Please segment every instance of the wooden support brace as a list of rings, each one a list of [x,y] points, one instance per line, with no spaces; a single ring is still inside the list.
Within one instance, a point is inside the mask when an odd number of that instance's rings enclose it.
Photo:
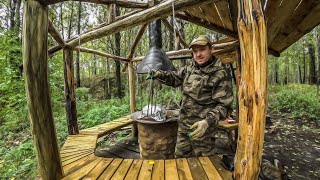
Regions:
[[[60,46],[64,47],[66,44],[66,43],[63,39],[61,35],[58,30],[54,27],[51,21],[49,19],[48,27],[48,31],[55,40],[59,45]]]
[[[239,134],[235,162],[235,166],[234,177],[236,180],[241,179],[258,179],[261,164],[264,135],[267,100],[267,34],[263,10],[261,6],[260,0],[239,0],[238,3],[239,12],[238,21],[238,27],[241,56],[241,77],[239,87]]]
[[[32,131],[33,141],[38,162],[38,172],[42,179],[60,179],[63,177],[63,173],[58,146],[51,104],[50,89],[48,78],[48,60],[47,53],[48,31],[48,7],[42,5],[37,1],[33,0],[29,0],[24,2],[23,29],[23,59],[25,83],[29,116]]]
[[[76,99],[75,90],[75,86],[74,69],[73,56],[73,52],[71,48],[67,46],[64,49],[64,74],[65,84],[64,82],[65,88],[64,86],[65,95],[66,107],[65,105],[66,111],[67,123],[68,127],[68,131],[69,135],[79,134],[79,131],[77,119]]]

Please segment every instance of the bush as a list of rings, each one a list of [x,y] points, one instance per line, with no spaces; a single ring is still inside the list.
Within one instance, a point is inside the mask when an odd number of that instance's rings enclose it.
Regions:
[[[269,102],[271,110],[284,113],[289,113],[295,118],[307,118],[318,121],[320,120],[320,113],[319,109],[320,105],[320,97],[316,91],[316,86],[308,85],[304,85],[290,84],[292,85],[282,86],[279,85],[275,86],[271,86],[269,90]]]

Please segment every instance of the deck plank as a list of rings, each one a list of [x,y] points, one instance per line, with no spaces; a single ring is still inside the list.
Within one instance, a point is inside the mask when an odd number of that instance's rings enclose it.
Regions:
[[[138,176],[142,165],[143,160],[139,159],[140,160],[134,160],[129,170],[128,171],[127,176],[126,174],[125,180],[128,180],[137,179]]]
[[[64,177],[63,180],[71,180],[80,179],[89,173],[102,159],[103,158],[97,158],[97,159],[76,171]]]
[[[187,180],[191,180],[193,179],[192,176],[188,163],[187,159],[185,158],[181,158],[176,160],[177,164],[177,168],[179,177],[179,179]]]
[[[168,159],[170,160],[165,160],[165,179],[169,180],[174,179],[179,179],[179,177],[177,167],[176,160],[172,159]]]
[[[217,170],[208,157],[200,157],[198,158],[205,172],[208,177],[209,180],[222,180],[222,178]]]
[[[94,156],[94,154],[90,154],[92,155],[86,156],[84,157],[67,165],[66,165],[63,167],[64,173],[65,176],[81,168],[81,167],[86,165],[90,163],[99,157]]]
[[[139,177],[138,175],[138,180],[151,180],[153,165],[152,160],[144,160],[142,164],[142,166],[140,170]]]
[[[207,180],[208,178],[201,165],[198,159],[199,158],[187,158],[192,175],[193,179],[196,179]]]
[[[115,172],[116,171],[123,160],[124,159],[116,158],[115,158],[105,170],[98,179],[99,180],[111,179],[111,178]]]
[[[119,167],[112,177],[111,179],[114,180],[123,180],[125,177],[133,161],[133,159],[124,159]]]
[[[164,160],[156,160],[153,168],[152,175],[152,180],[164,180],[165,176],[165,172],[164,169],[165,167]]]
[[[90,153],[88,154],[83,155],[76,157],[74,157],[65,161],[62,161],[62,166],[65,166],[82,158],[93,154],[94,153]]]
[[[98,178],[102,173],[109,165],[113,160],[113,158],[103,158],[96,166],[96,167],[89,172],[86,176],[84,176],[83,180],[93,180],[98,179]]]
[[[220,175],[222,178],[222,179],[226,180],[230,180],[234,179],[232,177],[232,172],[226,169],[221,165],[222,161],[220,157],[218,156],[211,156],[209,157],[211,161],[215,167],[218,171]]]

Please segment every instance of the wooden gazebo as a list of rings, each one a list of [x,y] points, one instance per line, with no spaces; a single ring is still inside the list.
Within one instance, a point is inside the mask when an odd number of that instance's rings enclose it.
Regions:
[[[26,0],[24,4],[23,41],[23,53],[25,78],[29,115],[31,122],[33,138],[39,165],[39,175],[44,179],[78,179],[86,176],[93,179],[100,177],[120,179],[138,177],[142,179],[150,178],[171,179],[195,179],[203,177],[211,179],[219,179],[232,178],[229,171],[219,172],[219,163],[215,163],[214,157],[202,157],[188,160],[182,159],[158,161],[153,166],[141,160],[97,158],[93,154],[97,138],[102,136],[111,131],[116,127],[127,125],[131,123],[127,116],[110,124],[102,125],[78,132],[77,122],[74,81],[72,51],[79,49],[85,52],[94,52],[100,55],[128,62],[130,88],[131,112],[135,111],[134,83],[132,63],[141,60],[141,57],[132,57],[147,23],[160,18],[170,29],[170,25],[165,18],[172,14],[172,6],[174,6],[176,17],[193,23],[226,35],[228,38],[217,43],[215,53],[227,62],[237,61],[236,77],[237,81],[239,133],[236,153],[235,168],[232,176],[236,179],[257,179],[262,156],[267,98],[267,53],[277,56],[304,35],[309,32],[320,23],[320,0],[292,0],[288,1],[278,0],[268,1],[260,0],[167,0],[158,3],[134,0],[80,0],[78,1],[105,4],[115,4],[122,7],[137,8],[138,10],[123,16],[115,17],[113,22],[105,23],[74,38],[67,40],[63,40],[48,18],[48,5],[65,1],[63,0]],[[66,76],[65,85],[65,91],[68,126],[68,130],[70,134],[66,143],[59,153],[53,117],[48,80],[48,55],[62,49],[64,51],[64,68]],[[118,57],[114,55],[77,46],[89,41],[119,32],[138,25],[141,27],[127,57]],[[60,45],[49,49],[47,45],[48,37],[48,31]],[[178,55],[184,55],[190,53],[187,49],[167,53],[173,60]],[[80,153],[70,156],[65,154],[69,152],[74,152],[75,148]],[[81,142],[87,142],[79,148]]]

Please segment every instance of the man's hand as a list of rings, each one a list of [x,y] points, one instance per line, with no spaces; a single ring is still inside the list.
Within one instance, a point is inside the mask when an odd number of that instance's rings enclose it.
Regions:
[[[157,71],[154,69],[150,69],[150,70],[146,78],[146,80],[151,79],[156,79],[157,77],[156,78],[157,74]]]
[[[191,129],[195,129],[190,135],[192,136],[190,137],[197,139],[197,138],[201,138],[204,134],[209,126],[207,121],[206,120],[203,120],[199,121],[195,123],[191,126]]]

